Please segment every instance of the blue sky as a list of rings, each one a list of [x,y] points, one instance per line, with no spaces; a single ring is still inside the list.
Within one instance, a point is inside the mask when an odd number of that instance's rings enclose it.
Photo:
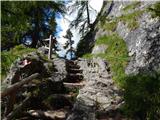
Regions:
[[[67,50],[64,50],[62,46],[64,45],[67,40],[68,39],[63,38],[63,37],[66,33],[67,28],[68,30],[69,25],[69,21],[65,19],[59,14],[56,14],[56,21],[58,25],[57,26],[56,31],[57,29],[57,33],[56,35],[57,39],[60,44],[61,51],[60,51],[57,53],[61,56],[64,56],[66,51]],[[98,3],[97,0],[89,0],[89,5],[93,8],[98,12],[99,12],[102,6],[103,0],[98,0]],[[73,38],[72,38],[75,42],[73,46],[75,49],[76,47],[76,46],[80,38],[80,36],[78,32],[80,30],[76,29],[71,29],[71,30],[73,34]],[[76,16],[73,14],[71,15],[65,15],[65,18],[69,19],[70,20],[74,20],[72,19]],[[94,21],[97,15],[97,13],[92,13],[90,17],[91,19],[92,17],[92,21]],[[76,11],[75,12],[76,14]]]

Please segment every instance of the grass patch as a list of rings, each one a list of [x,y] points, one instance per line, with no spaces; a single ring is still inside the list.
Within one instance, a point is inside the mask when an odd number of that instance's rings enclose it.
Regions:
[[[89,59],[93,58],[93,55],[89,53],[85,54],[82,56],[82,58]]]
[[[124,110],[129,117],[133,117],[137,116],[138,117],[142,120],[159,120],[160,116],[160,72],[152,72],[154,73],[141,74],[143,73],[136,75],[132,75],[125,78],[124,89],[124,99],[125,101]]]
[[[1,79],[4,79],[7,73],[8,72],[9,72],[10,67],[13,62],[18,58],[19,58],[24,54],[26,54],[30,52],[36,51],[35,49],[31,48],[27,48],[22,45],[19,45],[15,47],[9,51],[5,51],[1,52]]]
[[[102,25],[100,26],[105,29],[113,32],[113,30],[114,32],[117,26],[118,22],[122,21],[124,24],[127,24],[127,27],[131,30],[133,30],[139,27],[139,22],[138,24],[137,18],[144,13],[144,10],[138,10],[132,13],[129,13],[125,15],[123,15],[119,17],[114,18],[111,20],[106,20],[106,22]]]
[[[123,8],[124,11],[128,11],[129,10],[134,9],[139,6],[140,6],[141,2],[140,1],[136,1],[132,3]]]
[[[106,59],[109,62],[113,76],[113,78],[117,83],[118,84],[121,86],[122,83],[123,85],[123,79],[125,76],[125,72],[124,70],[128,62],[129,58],[128,59],[128,54],[126,44],[122,38],[120,38],[117,34],[113,34],[109,36],[105,36],[100,38],[96,41],[96,45],[105,44],[108,46],[108,47],[104,54],[99,54],[95,55],[91,54],[86,54],[82,57],[86,58],[99,57]]]
[[[125,22],[123,23],[127,24],[128,28],[132,30],[138,28],[139,26],[138,21],[137,23],[137,18],[144,13],[143,9],[142,11],[137,10],[139,11],[136,11],[132,13],[125,15],[123,15],[116,19],[120,19],[118,20]]]
[[[103,28],[108,30],[111,31],[115,31],[115,30],[117,26],[117,21],[115,20],[114,22],[114,20],[110,22],[106,22],[103,27]]]

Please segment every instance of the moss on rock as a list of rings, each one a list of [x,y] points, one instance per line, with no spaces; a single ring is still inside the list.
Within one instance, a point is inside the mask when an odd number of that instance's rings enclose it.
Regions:
[[[96,41],[96,45],[103,44],[107,45],[108,47],[104,54],[95,54],[97,55],[90,54],[86,54],[82,57],[84,58],[88,58],[89,59],[95,57],[100,57],[105,59],[109,62],[111,69],[113,77],[113,78],[119,85],[123,84],[123,79],[125,76],[125,71],[124,71],[129,59],[128,56],[128,52],[125,41],[119,36],[115,33],[112,33],[114,34],[108,36],[104,36],[100,38]]]
[[[141,2],[139,1],[134,1],[134,2],[124,7],[123,9],[125,12],[129,10],[135,9],[136,7],[140,6]]]

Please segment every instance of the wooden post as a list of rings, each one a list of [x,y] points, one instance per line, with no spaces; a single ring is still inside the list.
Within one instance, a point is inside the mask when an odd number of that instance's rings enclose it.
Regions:
[[[52,44],[53,38],[51,34],[50,36],[49,45],[49,49],[48,58],[50,61],[52,54]]]
[[[5,109],[5,116],[6,116],[13,110],[16,98],[16,92],[15,92],[11,94],[10,93],[9,97],[6,108]]]

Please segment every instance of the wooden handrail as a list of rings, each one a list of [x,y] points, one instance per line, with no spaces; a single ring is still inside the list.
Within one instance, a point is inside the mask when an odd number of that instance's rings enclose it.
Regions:
[[[22,80],[21,81],[14,84],[13,84],[7,88],[2,92],[1,91],[1,96],[2,98],[11,94],[15,92],[25,84],[29,83],[31,81],[36,78],[41,74],[38,73],[34,73],[36,74],[33,74],[30,76]]]

